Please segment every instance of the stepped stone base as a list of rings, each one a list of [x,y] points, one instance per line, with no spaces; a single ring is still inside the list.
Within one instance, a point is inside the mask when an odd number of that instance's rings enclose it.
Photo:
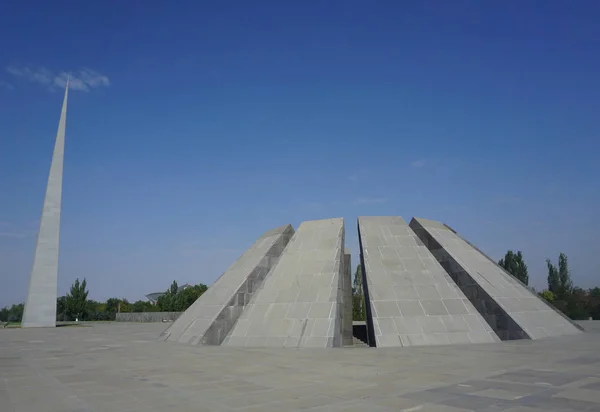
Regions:
[[[425,219],[413,218],[410,226],[455,282],[491,327],[502,340],[525,339],[536,339],[552,336],[575,334],[581,332],[565,316],[549,306],[520,282],[459,236],[447,226],[441,223]]]
[[[264,234],[185,312],[161,336],[166,340],[194,344],[220,345],[230,331],[252,297],[261,286],[268,273],[276,264],[294,233],[292,225],[286,225],[269,231]]]

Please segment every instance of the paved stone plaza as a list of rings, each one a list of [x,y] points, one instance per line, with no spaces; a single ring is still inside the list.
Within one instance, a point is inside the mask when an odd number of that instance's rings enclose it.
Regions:
[[[597,332],[537,340],[524,340],[484,344],[395,348],[350,348],[334,349],[302,348],[234,348],[219,346],[194,346],[160,341],[157,337],[165,328],[165,324],[98,324],[88,327],[68,327],[33,329],[0,329],[0,411],[5,412],[203,411],[371,411],[495,411],[600,411],[600,322],[583,324]]]

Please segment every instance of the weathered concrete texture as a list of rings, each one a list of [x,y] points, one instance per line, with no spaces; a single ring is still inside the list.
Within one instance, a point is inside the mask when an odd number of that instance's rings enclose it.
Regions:
[[[220,345],[230,331],[252,297],[261,286],[269,271],[275,266],[295,231],[290,224],[266,232],[191,306],[161,335],[168,341],[177,341],[182,343]]]
[[[228,346],[313,347],[337,347],[342,345],[343,290],[344,228],[343,218],[303,222],[285,250],[281,259],[266,280],[263,287],[248,306],[223,344]]]
[[[594,333],[600,333],[600,320],[581,320],[576,322],[585,332]]]
[[[353,305],[352,298],[352,280],[351,255],[350,251],[346,249],[344,252],[343,283],[343,312],[343,346],[349,346],[353,345],[353,316],[352,309]]]
[[[398,216],[381,216],[379,217],[359,217],[358,223],[363,269],[363,277],[367,310],[370,345],[380,347],[435,345],[466,343],[491,343],[499,339],[448,275],[402,218]]]
[[[548,306],[545,302],[488,258],[469,244],[448,227],[441,223],[425,219],[414,218],[410,223],[411,227],[460,288],[502,340],[523,339],[537,339],[549,336],[567,335],[580,333],[579,329],[563,316]]]
[[[34,257],[34,261],[30,277],[28,291],[22,321],[22,327],[56,327],[57,284],[59,251],[59,241],[61,206],[65,136],[68,94],[68,84],[67,82],[55,143],[40,222]]]
[[[195,346],[157,342],[155,338],[162,328],[161,324],[90,323],[85,327],[71,327],[32,329],[0,329],[0,412],[293,412],[501,412],[600,411],[600,333],[587,333],[534,341],[526,340],[477,345],[451,345],[430,347],[382,348],[297,349],[275,348],[261,349]]]
[[[117,313],[114,321],[121,322],[150,323],[164,322],[169,321],[169,322],[177,320],[181,316],[182,312],[139,312],[135,313],[131,312],[132,313]]]

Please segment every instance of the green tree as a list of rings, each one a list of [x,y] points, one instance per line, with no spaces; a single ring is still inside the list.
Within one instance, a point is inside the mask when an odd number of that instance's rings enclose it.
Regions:
[[[539,293],[539,296],[551,303],[553,303],[555,299],[555,297],[554,293],[549,290],[543,290],[543,291]]]
[[[522,251],[519,251],[515,254],[512,250],[508,250],[505,255],[506,256],[497,263],[502,267],[510,274],[518,279],[527,286],[528,284],[528,269],[523,259]]]
[[[178,291],[178,284],[174,280],[169,289],[163,295],[159,297],[157,301],[157,305],[161,311],[167,312],[171,312],[176,311],[176,298]]]
[[[93,321],[105,321],[112,320],[110,315],[106,308],[106,303],[96,301],[92,300],[88,300],[86,307],[86,319]]]
[[[0,310],[0,322],[20,322],[22,319],[24,308],[24,304],[13,304],[11,307],[7,306],[1,309]]]
[[[178,292],[174,300],[173,307],[173,311],[178,312],[182,312],[188,309],[208,288],[205,284],[199,284],[194,286],[185,288]]]
[[[57,312],[56,310],[57,316],[57,321],[66,321],[70,320],[67,313],[66,300],[66,296],[61,296],[57,298]]]
[[[573,285],[570,272],[568,266],[568,261],[567,256],[563,253],[559,253],[558,268],[548,259],[546,261],[548,269],[548,290],[554,293],[557,300],[565,300],[571,293]]]
[[[356,269],[354,276],[352,290],[353,320],[358,321],[362,321],[366,320],[365,305],[365,299],[363,289],[363,283],[362,266],[359,264]]]
[[[13,304],[10,308],[7,306],[0,310],[0,321],[5,322],[21,322],[22,320],[24,309],[24,303],[18,304]]]
[[[547,283],[548,285],[548,291],[552,292],[555,296],[557,294],[560,288],[560,285],[558,273],[558,269],[552,263],[549,258],[546,260],[548,271]]]
[[[588,290],[589,295],[589,312],[592,319],[596,320],[600,320],[600,287],[596,287]]]
[[[578,287],[574,287],[571,291],[570,295],[567,298],[566,309],[566,313],[571,319],[578,320],[585,320],[589,319],[590,315],[589,298],[588,292]]]
[[[8,320],[9,312],[9,308],[7,307],[3,307],[5,308],[0,309],[0,322],[7,322]]]
[[[108,320],[115,320],[116,314],[118,310],[120,303],[120,299],[116,298],[109,298],[106,302],[105,306],[105,310],[107,314],[108,318]]]
[[[89,292],[87,290],[87,282],[85,278],[80,284],[78,277],[71,287],[69,294],[66,295],[66,312],[71,318],[76,319],[82,320],[86,317],[87,301],[87,297]]]
[[[131,312],[137,312],[135,313],[146,312],[154,312],[158,311],[158,308],[150,302],[148,301],[139,300],[131,304]]]
[[[123,313],[127,313],[132,312],[132,306],[129,301],[125,298],[121,299],[120,300],[118,306],[119,312]]]
[[[573,283],[571,279],[571,275],[568,266],[568,261],[566,256],[564,253],[560,253],[559,258],[558,267],[558,271],[560,286],[563,294],[570,294],[573,288]]]

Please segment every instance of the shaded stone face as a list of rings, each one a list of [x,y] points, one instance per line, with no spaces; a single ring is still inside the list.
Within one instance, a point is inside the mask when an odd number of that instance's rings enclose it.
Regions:
[[[303,222],[286,248],[279,262],[268,275],[262,288],[252,300],[223,344],[229,346],[314,347],[336,347],[342,345],[344,288],[344,227],[343,218]]]
[[[33,263],[21,327],[56,327],[56,311],[59,244],[63,167],[68,91],[68,84],[67,84],[54,148],[43,206]]]
[[[459,236],[445,224],[425,219],[413,218],[410,226],[482,316],[502,340],[525,339],[537,339],[549,336],[556,336],[580,333],[579,329],[528,289],[515,278],[503,270],[494,262]]]
[[[162,335],[164,339],[183,343],[217,345],[222,343],[255,293],[260,289],[267,274],[277,263],[287,245],[295,232],[290,224],[269,231],[264,234],[191,306]]]
[[[380,347],[433,345],[461,343],[490,343],[498,340],[495,334],[417,236],[400,216],[383,216],[381,217],[358,217],[359,239],[363,269],[363,288],[365,293],[370,345]]]
[[[351,255],[349,250],[345,250],[344,255],[343,280],[343,286],[342,290],[343,296],[343,346],[349,346],[353,344],[353,320],[352,318],[353,314],[352,307],[353,303],[352,300],[352,280]]]

